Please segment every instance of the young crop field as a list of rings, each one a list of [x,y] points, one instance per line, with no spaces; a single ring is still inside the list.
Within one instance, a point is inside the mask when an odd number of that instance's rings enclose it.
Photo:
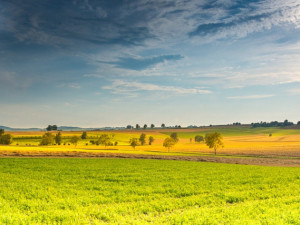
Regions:
[[[118,159],[104,159],[28,158],[0,158],[0,224],[145,224],[277,224],[300,224],[300,168],[267,167],[196,162],[156,160]]]

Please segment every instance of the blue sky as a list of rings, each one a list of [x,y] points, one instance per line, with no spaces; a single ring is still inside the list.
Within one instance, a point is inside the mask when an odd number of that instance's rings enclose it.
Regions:
[[[59,0],[0,0],[0,124],[15,127],[44,127],[49,124],[68,125],[87,127],[122,126],[139,124],[194,125],[225,124],[236,122],[242,123],[288,119],[295,122],[300,121],[300,4],[298,0],[174,0],[112,0],[108,1],[84,0],[63,1]]]

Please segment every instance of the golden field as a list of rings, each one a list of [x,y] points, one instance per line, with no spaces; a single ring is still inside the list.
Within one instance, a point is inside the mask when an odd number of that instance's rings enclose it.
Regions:
[[[142,154],[182,154],[209,155],[214,153],[203,143],[195,143],[193,138],[197,135],[206,136],[204,134],[217,131],[223,135],[224,148],[218,150],[217,155],[257,156],[300,157],[300,129],[259,128],[226,126],[222,127],[216,127],[185,129],[152,129],[101,131],[87,131],[88,138],[84,140],[80,140],[76,147],[70,143],[70,138],[75,135],[80,137],[83,131],[70,132],[72,131],[62,131],[63,145],[43,146],[39,146],[41,136],[46,132],[6,132],[13,135],[14,141],[12,145],[8,146],[0,146],[0,152],[29,152],[45,152],[69,151],[78,152],[108,152],[119,153]],[[89,140],[96,140],[102,133],[109,134],[114,134],[114,142],[118,142],[118,146],[109,146],[105,147],[100,145],[92,145]],[[153,136],[155,140],[152,145],[137,146],[134,150],[129,144],[130,138],[139,138],[141,133],[145,133],[147,141],[149,136]],[[162,144],[164,140],[171,132],[176,132],[179,137],[179,141],[169,152]],[[58,133],[53,131],[53,134]]]

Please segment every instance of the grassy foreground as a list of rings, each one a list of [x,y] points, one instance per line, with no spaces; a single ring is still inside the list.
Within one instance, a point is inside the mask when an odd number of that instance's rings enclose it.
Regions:
[[[140,224],[150,223],[161,224],[300,224],[300,168],[287,168],[238,165],[192,162],[178,161],[123,159],[76,159],[54,158],[47,159],[37,158],[0,158],[0,224]]]

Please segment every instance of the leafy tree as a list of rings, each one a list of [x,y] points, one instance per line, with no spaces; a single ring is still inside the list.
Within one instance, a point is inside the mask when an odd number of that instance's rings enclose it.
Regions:
[[[138,124],[136,124],[136,129],[140,129],[140,125]]]
[[[147,128],[147,124],[144,124],[143,128],[146,129]]]
[[[106,149],[106,145],[107,146],[113,145],[112,141],[113,137],[107,134],[101,134],[98,140],[97,141],[98,144],[103,145],[104,145]]]
[[[151,124],[151,125],[152,130],[155,126],[154,124]]]
[[[151,144],[153,143],[155,139],[151,136],[149,136],[149,145],[153,145]]]
[[[126,129],[133,129],[133,126],[129,125],[127,125]]]
[[[79,136],[75,136],[75,135],[71,137],[70,142],[76,147],[78,143],[78,142],[80,139],[80,137]]]
[[[0,129],[0,136],[3,135],[5,131],[3,130],[5,129]]]
[[[53,131],[58,129],[57,125],[47,125],[49,126],[45,129],[48,131]]]
[[[146,134],[142,133],[140,136],[139,140],[141,144],[141,145],[145,145],[146,141]]]
[[[62,140],[61,132],[58,132],[55,137],[55,140],[56,144],[60,145]]]
[[[164,140],[163,145],[164,147],[168,148],[168,150],[169,152],[171,147],[172,148],[176,143],[173,138],[169,137],[168,137]]]
[[[206,134],[205,138],[205,142],[206,144],[209,148],[213,148],[215,152],[215,156],[216,154],[217,149],[221,147],[223,148],[224,146],[222,139],[223,141],[223,139],[221,134],[217,132],[213,132],[215,133]]]
[[[194,139],[196,143],[197,142],[201,142],[204,141],[204,137],[200,135],[196,135]]]
[[[165,128],[165,124],[163,124],[165,123],[161,124],[161,128]]]
[[[171,133],[170,136],[174,141],[176,143],[179,141],[178,134],[176,133]]]
[[[272,133],[271,134],[270,132],[269,137],[272,137]]]
[[[6,145],[10,145],[13,141],[13,138],[11,134],[3,134],[3,132],[1,136],[0,134],[0,144]]]
[[[51,125],[47,125],[49,126],[46,128],[47,131],[51,131],[52,130],[52,126]]]
[[[88,132],[84,131],[81,136],[81,139],[87,139],[87,133]]]
[[[135,151],[135,148],[138,144],[138,139],[136,138],[131,138],[130,140],[130,144],[133,148]]]
[[[300,125],[300,121],[299,122],[298,120],[297,125]]]
[[[48,132],[46,132],[42,137],[42,139],[40,143],[40,145],[53,145],[54,143],[54,135]]]

